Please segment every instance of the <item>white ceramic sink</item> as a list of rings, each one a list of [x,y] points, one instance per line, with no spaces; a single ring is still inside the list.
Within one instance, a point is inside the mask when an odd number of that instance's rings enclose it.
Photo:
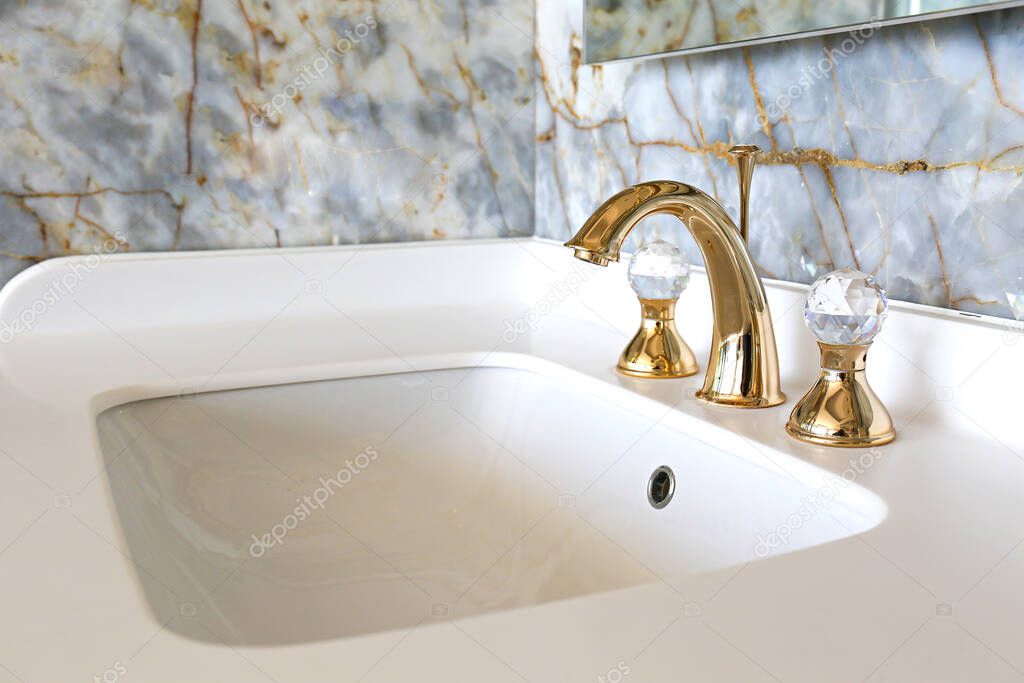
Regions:
[[[757,541],[801,507],[815,492],[803,484],[765,470],[577,388],[526,370],[487,367],[377,376],[165,398],[126,404],[100,414],[98,424],[113,500],[154,619],[185,636],[235,645],[271,645],[359,635],[415,626],[427,615],[458,618],[665,581],[682,592],[690,575],[755,561],[768,553]],[[841,500],[802,524],[780,553],[817,545],[869,529],[885,511],[865,494],[858,509]],[[675,494],[665,509],[654,509],[647,499],[648,481],[656,467],[670,463],[677,479]],[[203,605],[195,620],[176,619],[183,605]]]
[[[798,443],[783,431],[790,409],[817,375],[818,350],[800,317],[804,288],[767,281],[786,404],[762,410],[736,410],[695,401],[711,349],[711,305],[706,277],[695,271],[677,309],[678,325],[701,364],[701,374],[678,381],[645,381],[616,374],[614,360],[637,327],[638,309],[621,263],[602,270],[579,263],[562,246],[533,240],[111,257],[88,269],[89,257],[45,262],[19,275],[0,292],[0,321],[31,320],[31,327],[0,342],[0,683],[119,679],[150,683],[507,682],[554,683],[715,681],[1009,683],[1024,671],[1019,635],[1024,628],[1024,445],[1012,389],[1024,380],[1024,328],[894,303],[868,365],[872,384],[893,415],[899,438],[881,449],[845,451]],[[648,503],[647,481],[658,466],[673,468],[675,497],[660,511]],[[73,295],[54,298],[53,282],[77,281]]]

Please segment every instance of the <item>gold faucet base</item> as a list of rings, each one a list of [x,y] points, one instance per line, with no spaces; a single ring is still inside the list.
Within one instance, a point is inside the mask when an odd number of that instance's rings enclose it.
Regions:
[[[640,328],[621,355],[616,368],[622,374],[633,377],[652,379],[667,379],[687,377],[696,374],[699,368],[693,353],[676,329],[674,318],[675,300],[652,300],[640,299],[642,320]]]
[[[815,384],[797,404],[790,416],[786,429],[789,435],[801,441],[831,447],[860,448],[884,445],[892,441],[896,436],[891,417],[884,405],[867,382],[865,370],[867,354],[870,344],[843,346],[819,342],[821,353],[821,374]]]
[[[770,396],[747,396],[731,394],[723,394],[712,391],[706,391],[702,389],[694,393],[697,399],[710,404],[722,405],[731,407],[755,409],[772,407],[784,403],[786,399],[785,394],[778,392]]]

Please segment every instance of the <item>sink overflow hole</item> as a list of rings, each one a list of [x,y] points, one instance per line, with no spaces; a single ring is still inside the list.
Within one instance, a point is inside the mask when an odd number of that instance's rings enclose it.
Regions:
[[[660,466],[652,474],[648,483],[648,499],[651,505],[656,509],[661,509],[668,505],[674,495],[675,487],[675,476],[673,471],[667,466]]]

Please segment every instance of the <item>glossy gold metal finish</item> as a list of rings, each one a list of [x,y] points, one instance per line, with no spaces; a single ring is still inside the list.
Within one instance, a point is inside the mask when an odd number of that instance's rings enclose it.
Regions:
[[[692,351],[677,331],[674,318],[676,300],[654,300],[640,299],[642,315],[641,327],[619,358],[617,369],[624,374],[644,378],[679,378],[696,374],[699,368]]]
[[[619,260],[621,247],[630,231],[644,218],[657,213],[673,214],[689,229],[703,255],[710,283],[714,315],[714,325],[710,359],[703,388],[696,393],[698,398],[713,403],[741,407],[757,408],[778,405],[786,399],[780,388],[778,361],[771,316],[762,284],[755,271],[741,234],[720,204],[697,188],[676,181],[653,181],[639,184],[623,191],[606,201],[566,245],[575,250],[576,258],[600,265]],[[741,196],[749,196],[749,187],[741,188]]]
[[[786,426],[787,433],[799,440],[820,445],[856,448],[876,446],[891,442],[896,436],[890,415],[867,381],[865,370],[867,355],[870,345],[833,345],[819,342],[821,353],[821,374],[814,386],[796,405]]]
[[[749,233],[749,200],[754,168],[756,163],[756,157],[760,150],[756,145],[739,145],[731,148],[728,153],[736,159],[740,193],[740,232],[744,242],[748,241]]]

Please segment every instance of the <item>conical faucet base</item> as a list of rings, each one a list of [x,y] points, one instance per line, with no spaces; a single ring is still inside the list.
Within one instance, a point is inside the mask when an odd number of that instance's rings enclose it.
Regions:
[[[822,354],[821,374],[815,384],[796,405],[786,426],[787,433],[798,440],[824,446],[854,448],[878,446],[891,442],[896,436],[890,414],[867,382],[865,364],[869,345],[844,346],[819,343]]]
[[[649,300],[641,299],[642,317],[641,327],[620,356],[617,366],[619,372],[632,377],[662,379],[682,378],[696,374],[699,368],[694,355],[675,327],[674,314],[675,300]]]

